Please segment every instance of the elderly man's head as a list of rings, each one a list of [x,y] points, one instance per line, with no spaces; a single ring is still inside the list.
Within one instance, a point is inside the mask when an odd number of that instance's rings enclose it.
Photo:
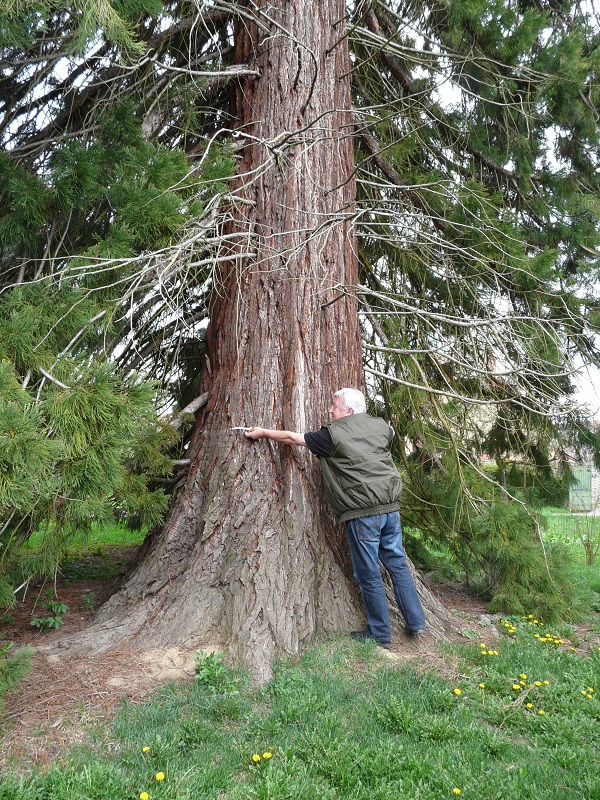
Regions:
[[[334,393],[332,403],[329,408],[329,412],[334,420],[341,418],[350,414],[366,412],[366,403],[365,398],[362,392],[353,388],[344,388]]]

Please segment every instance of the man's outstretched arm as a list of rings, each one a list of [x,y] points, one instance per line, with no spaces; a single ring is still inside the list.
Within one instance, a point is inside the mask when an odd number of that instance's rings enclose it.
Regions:
[[[281,430],[267,429],[254,426],[245,431],[246,438],[254,439],[267,438],[285,444],[300,446],[306,446],[304,435],[296,432]]]

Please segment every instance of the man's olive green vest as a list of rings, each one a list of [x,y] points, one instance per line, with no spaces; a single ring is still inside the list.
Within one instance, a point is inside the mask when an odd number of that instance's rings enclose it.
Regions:
[[[330,457],[321,456],[320,463],[326,494],[339,524],[352,519],[397,511],[402,490],[402,481],[389,450],[389,426],[383,419],[355,413],[330,422],[327,426],[333,442],[333,451]]]

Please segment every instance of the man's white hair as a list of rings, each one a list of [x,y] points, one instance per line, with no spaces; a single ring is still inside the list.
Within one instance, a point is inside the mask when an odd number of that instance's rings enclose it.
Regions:
[[[343,388],[334,393],[334,397],[342,397],[346,411],[350,409],[355,413],[366,413],[366,403],[364,395],[362,392],[354,388]]]

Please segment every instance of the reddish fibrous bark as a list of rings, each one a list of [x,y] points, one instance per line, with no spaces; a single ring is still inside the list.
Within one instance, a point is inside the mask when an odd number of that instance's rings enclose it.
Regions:
[[[232,426],[252,425],[301,431],[317,429],[325,420],[331,393],[341,387],[363,385],[358,307],[351,290],[357,285],[357,259],[353,223],[355,190],[349,54],[345,37],[345,7],[343,1],[269,0],[254,23],[241,16],[237,24],[237,62],[253,66],[261,76],[241,79],[235,97],[240,160],[226,236],[228,261],[217,271],[208,335],[208,357],[201,391],[210,397],[196,418],[187,481],[176,497],[162,531],[147,544],[147,553],[125,586],[104,606],[95,624],[95,647],[107,647],[117,639],[132,646],[217,645],[228,648],[260,680],[268,679],[276,655],[295,654],[320,636],[362,625],[362,611],[349,566],[343,532],[333,524],[322,493],[318,461],[307,449],[280,445],[267,440],[249,441]]]

